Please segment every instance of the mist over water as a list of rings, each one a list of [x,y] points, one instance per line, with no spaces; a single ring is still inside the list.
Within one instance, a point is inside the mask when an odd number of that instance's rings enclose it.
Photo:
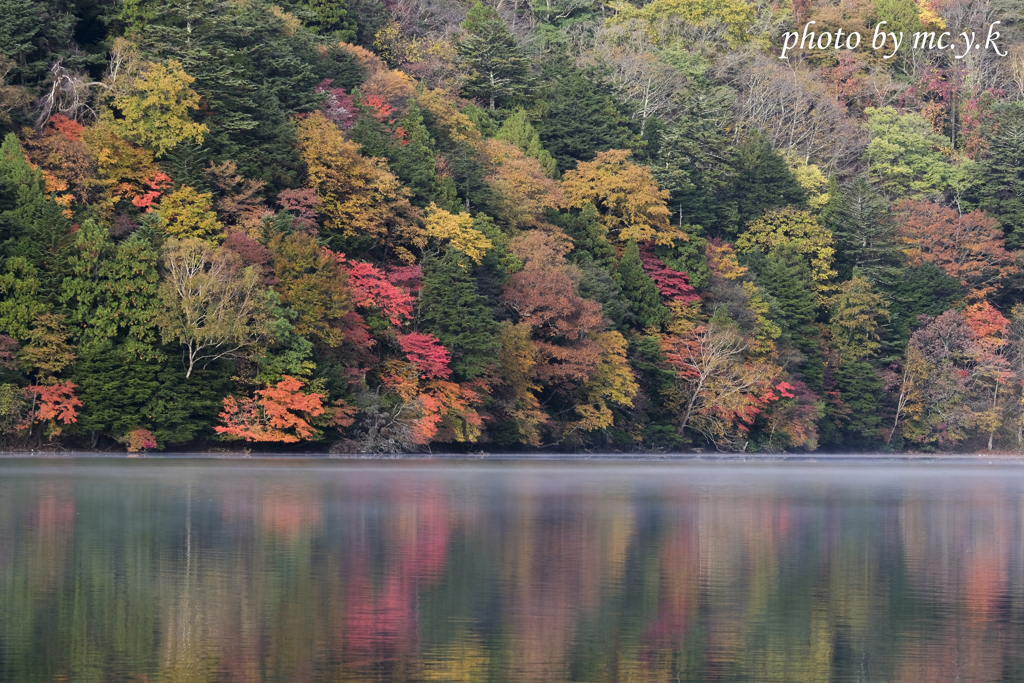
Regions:
[[[1024,471],[1017,466],[869,463],[747,464],[475,463],[393,462],[0,460],[0,681],[731,681],[1024,680]]]

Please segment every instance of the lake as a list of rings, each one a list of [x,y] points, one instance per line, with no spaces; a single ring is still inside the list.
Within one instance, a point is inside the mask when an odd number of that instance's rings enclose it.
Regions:
[[[0,681],[575,681],[1024,681],[1024,467],[1017,465],[906,463],[727,463],[352,462],[321,460],[0,459]]]

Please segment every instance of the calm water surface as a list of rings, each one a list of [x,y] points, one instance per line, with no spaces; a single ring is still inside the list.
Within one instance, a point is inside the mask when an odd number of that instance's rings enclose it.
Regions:
[[[768,464],[703,466],[698,464],[374,463],[247,461],[0,460],[0,681],[578,681],[1024,681],[1024,467],[1006,466]]]

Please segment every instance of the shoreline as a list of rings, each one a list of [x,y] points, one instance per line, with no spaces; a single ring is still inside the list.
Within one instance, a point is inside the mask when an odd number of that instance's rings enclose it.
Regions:
[[[579,462],[634,463],[647,462],[710,463],[790,463],[803,464],[826,463],[906,463],[910,462],[937,463],[1024,464],[1024,454],[994,453],[969,453],[951,454],[917,453],[784,454],[702,453],[638,454],[467,454],[463,453],[439,454],[336,455],[312,453],[301,454],[281,453],[196,452],[144,453],[135,454],[82,451],[0,451],[0,460],[31,459],[45,460],[94,459],[138,460],[263,460],[363,462],[381,461],[499,462]]]

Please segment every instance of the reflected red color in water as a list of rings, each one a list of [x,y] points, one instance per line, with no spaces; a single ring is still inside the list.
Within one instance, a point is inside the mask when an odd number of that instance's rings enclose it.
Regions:
[[[0,462],[0,681],[106,680],[325,681],[917,680],[1011,680],[1024,675],[1024,477],[1011,469],[882,467],[880,471],[831,466],[563,466],[310,463],[159,463],[142,460],[131,464],[83,463],[41,467],[29,462]]]

